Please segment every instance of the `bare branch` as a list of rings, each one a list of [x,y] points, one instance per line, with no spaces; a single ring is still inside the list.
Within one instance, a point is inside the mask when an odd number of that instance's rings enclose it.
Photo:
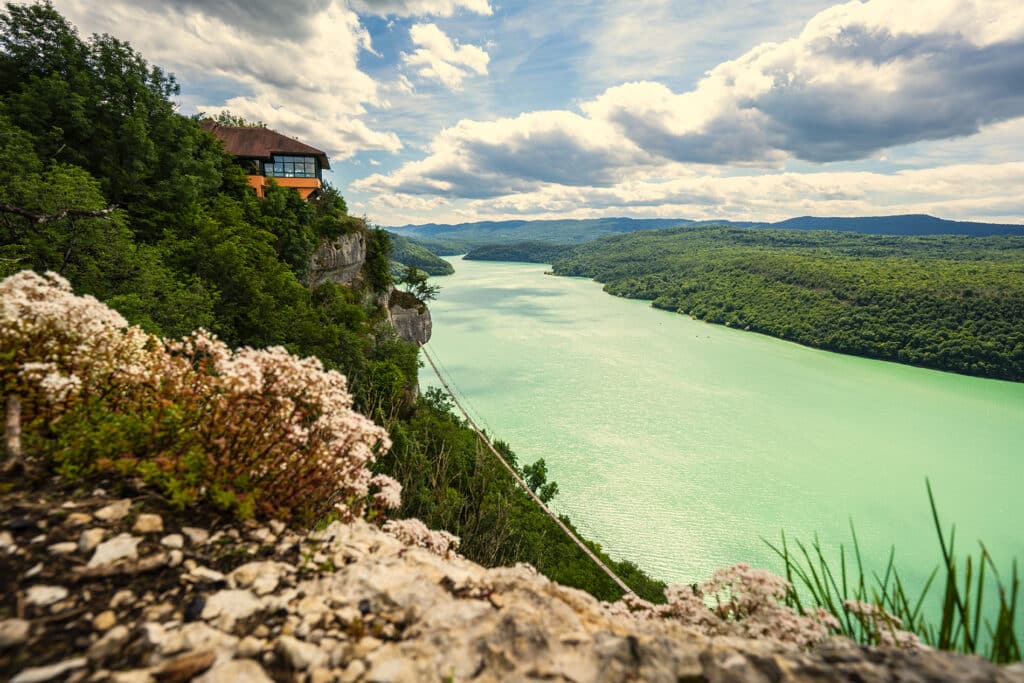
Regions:
[[[105,217],[117,210],[117,206],[113,205],[104,209],[96,210],[65,209],[56,213],[48,215],[44,214],[38,214],[20,207],[4,203],[0,203],[0,212],[17,215],[25,218],[37,224],[43,224],[69,217]]]

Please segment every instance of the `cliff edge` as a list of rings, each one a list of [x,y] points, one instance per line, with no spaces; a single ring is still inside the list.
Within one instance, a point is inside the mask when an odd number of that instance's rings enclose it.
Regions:
[[[0,619],[0,677],[19,683],[50,680],[138,682],[307,681],[311,682],[516,681],[828,682],[837,681],[1024,681],[1024,666],[998,667],[982,659],[931,651],[866,648],[835,638],[809,652],[770,641],[704,637],[671,620],[638,618],[617,613],[584,592],[555,584],[526,566],[487,569],[454,555],[441,556],[421,546],[430,544],[413,530],[400,540],[364,522],[334,523],[320,531],[300,535],[279,524],[234,526],[209,518],[181,526],[180,516],[140,489],[133,498],[116,499],[99,490],[77,499],[10,493],[0,496],[0,573],[5,579],[4,613]]]

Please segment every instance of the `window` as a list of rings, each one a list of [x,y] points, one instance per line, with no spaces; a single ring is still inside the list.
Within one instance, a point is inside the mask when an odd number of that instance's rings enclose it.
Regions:
[[[265,163],[265,176],[290,178],[297,177],[316,177],[316,160],[314,157],[292,156],[275,156],[272,162]]]

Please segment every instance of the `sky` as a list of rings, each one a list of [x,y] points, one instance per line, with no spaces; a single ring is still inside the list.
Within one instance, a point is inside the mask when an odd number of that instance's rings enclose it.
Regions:
[[[951,219],[1024,224],[1024,2],[1017,0],[870,0],[837,4],[812,0],[64,0],[52,2],[85,35],[105,32],[130,42],[146,59],[174,73],[181,84],[180,113],[229,111],[328,151],[333,169],[326,178],[346,196],[350,212],[384,226],[431,222],[619,216],[772,221],[801,215],[846,216],[927,213]]]

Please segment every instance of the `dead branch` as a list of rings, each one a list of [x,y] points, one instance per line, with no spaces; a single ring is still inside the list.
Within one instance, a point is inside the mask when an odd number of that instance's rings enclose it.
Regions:
[[[70,217],[105,217],[117,210],[117,206],[113,205],[104,209],[96,210],[65,209],[53,214],[39,214],[15,205],[0,203],[0,212],[7,213],[23,217],[37,224],[43,224]]]

